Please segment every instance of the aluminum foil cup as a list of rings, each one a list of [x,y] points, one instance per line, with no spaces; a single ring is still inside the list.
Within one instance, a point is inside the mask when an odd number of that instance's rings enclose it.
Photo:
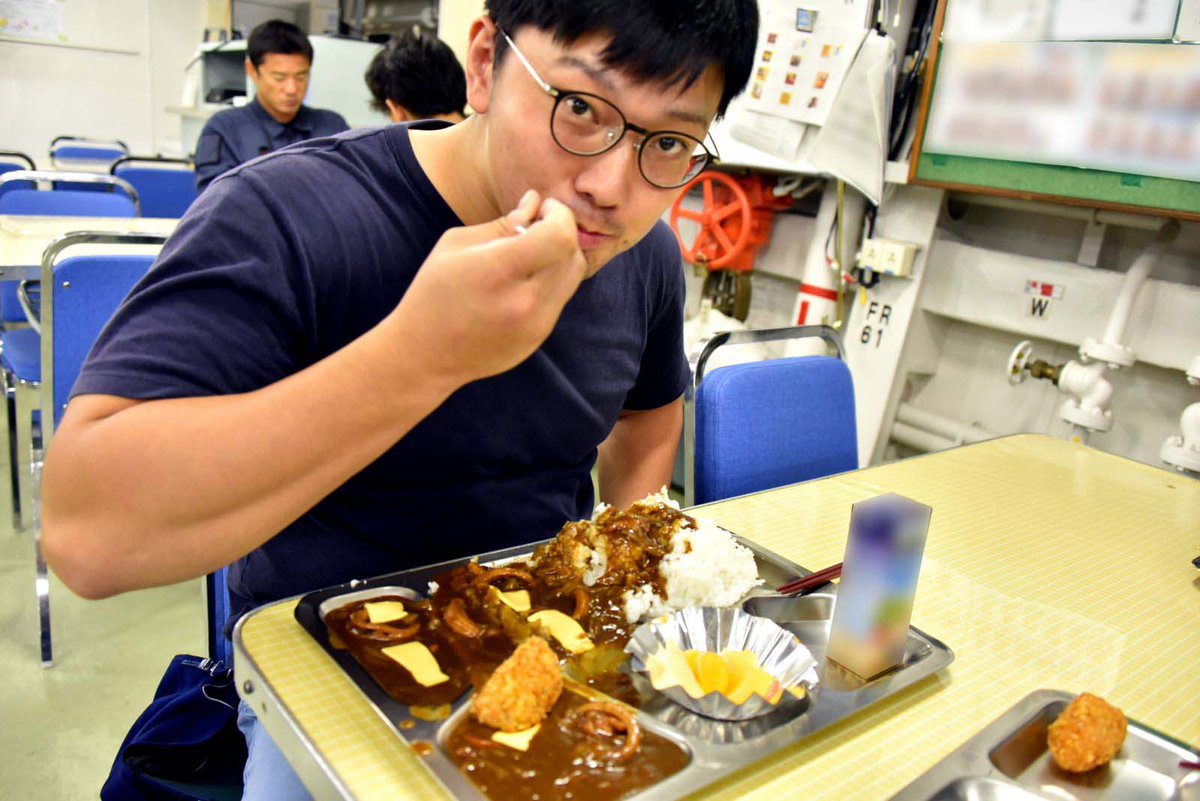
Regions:
[[[807,705],[818,682],[817,663],[810,651],[792,634],[769,619],[748,614],[739,608],[692,607],[646,622],[635,631],[625,650],[631,654],[631,666],[635,670],[648,675],[647,658],[670,642],[682,649],[718,652],[724,650],[749,651],[755,654],[761,667],[778,681],[786,691],[775,705],[755,693],[742,705],[736,705],[719,692],[712,692],[700,698],[693,698],[677,685],[660,691],[684,708],[713,719],[731,721],[748,720],[790,706]],[[797,698],[787,690],[802,684],[806,691],[804,699]]]

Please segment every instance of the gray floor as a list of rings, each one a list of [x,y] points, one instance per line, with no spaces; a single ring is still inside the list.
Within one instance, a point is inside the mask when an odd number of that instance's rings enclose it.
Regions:
[[[201,585],[199,581],[133,593],[102,601],[84,601],[52,578],[51,597],[55,665],[45,670],[40,666],[34,583],[33,543],[30,533],[13,531],[7,487],[7,458],[1,462],[4,491],[0,491],[0,797],[33,801],[68,801],[97,798],[119,745],[132,722],[147,705],[171,657],[177,653],[204,654],[204,618]],[[0,425],[0,447],[5,443]]]

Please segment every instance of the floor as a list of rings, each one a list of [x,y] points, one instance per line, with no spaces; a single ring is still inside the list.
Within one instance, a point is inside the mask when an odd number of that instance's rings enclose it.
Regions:
[[[97,798],[117,750],[131,724],[149,702],[170,658],[177,653],[203,654],[205,621],[200,581],[133,593],[102,601],[86,601],[75,596],[55,579],[50,582],[55,664],[44,670],[40,665],[35,597],[33,544],[30,532],[14,532],[7,490],[0,493],[0,755],[0,796],[31,801],[71,801]],[[8,476],[7,457],[0,475]]]

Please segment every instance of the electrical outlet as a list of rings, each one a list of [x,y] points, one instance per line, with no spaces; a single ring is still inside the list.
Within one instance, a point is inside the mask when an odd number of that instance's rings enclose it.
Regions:
[[[912,265],[918,245],[911,243],[893,240],[872,238],[864,240],[859,259],[859,266],[877,273],[902,277],[911,277]]]

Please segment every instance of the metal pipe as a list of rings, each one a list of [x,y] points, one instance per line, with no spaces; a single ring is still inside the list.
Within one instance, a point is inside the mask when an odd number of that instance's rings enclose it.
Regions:
[[[1166,247],[1177,237],[1181,226],[1173,221],[1162,226],[1154,238],[1126,272],[1115,304],[1110,314],[1104,334],[1103,343],[1115,345],[1123,345],[1127,326],[1135,301],[1146,279],[1154,268]]]
[[[916,427],[897,421],[892,426],[890,437],[893,441],[923,452],[933,452],[945,450],[955,447],[956,443],[950,440]]]
[[[974,205],[1049,215],[1078,220],[1155,231],[1161,229],[1167,221],[1162,218],[1128,213],[1057,204],[1033,200],[1024,200],[1002,196],[954,192],[951,196],[956,200]]]
[[[934,434],[952,440],[954,444],[968,444],[994,438],[995,434],[981,427],[921,409],[907,403],[901,403],[897,411],[896,420],[908,426],[917,427]]]

